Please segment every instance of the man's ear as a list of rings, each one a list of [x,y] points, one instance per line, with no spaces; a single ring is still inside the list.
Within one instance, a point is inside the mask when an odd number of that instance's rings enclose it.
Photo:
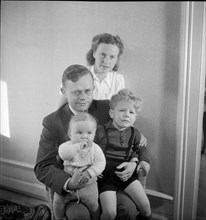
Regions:
[[[64,87],[61,87],[61,92],[64,96],[65,95],[65,91]]]
[[[109,109],[109,114],[112,119],[113,119],[114,112],[113,109]]]
[[[96,59],[96,56],[95,58],[96,54],[96,51],[94,51],[93,54],[93,58]]]

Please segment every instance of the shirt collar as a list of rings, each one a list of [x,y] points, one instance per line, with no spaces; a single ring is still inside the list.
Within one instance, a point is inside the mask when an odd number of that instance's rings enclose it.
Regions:
[[[114,127],[112,120],[110,120],[105,124],[105,128],[108,129],[113,129],[118,130],[118,129]],[[125,131],[131,128],[129,127],[127,128],[126,128],[122,131]],[[132,127],[134,127],[133,125]]]
[[[109,78],[111,78],[109,73],[110,73],[112,72],[108,72],[106,76],[102,81],[105,81],[106,84],[109,88],[111,85],[111,81],[113,81]],[[99,82],[99,80],[96,75],[94,71],[94,66],[92,66],[91,65],[90,70],[93,76],[94,80]]]
[[[109,120],[105,125],[105,128],[108,129],[116,129],[113,124],[112,121],[113,120]]]
[[[68,104],[71,111],[74,115],[77,115],[79,113],[81,113],[72,108],[70,104]]]

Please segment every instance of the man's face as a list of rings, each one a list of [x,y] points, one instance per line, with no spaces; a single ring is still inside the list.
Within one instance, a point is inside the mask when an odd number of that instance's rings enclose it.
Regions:
[[[68,102],[73,109],[79,112],[87,111],[93,99],[93,97],[94,83],[91,75],[89,74],[87,74],[82,77],[76,82],[73,82],[69,80],[66,81],[64,86],[63,87],[62,91],[65,97],[67,98]]]

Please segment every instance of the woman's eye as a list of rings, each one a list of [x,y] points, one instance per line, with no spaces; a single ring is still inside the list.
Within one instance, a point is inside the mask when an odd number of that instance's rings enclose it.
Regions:
[[[101,57],[105,57],[105,54],[100,54]]]

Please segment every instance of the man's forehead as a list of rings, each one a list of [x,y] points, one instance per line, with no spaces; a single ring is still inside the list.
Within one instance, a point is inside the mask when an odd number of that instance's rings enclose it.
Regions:
[[[71,87],[92,87],[94,86],[94,82],[92,76],[88,74],[80,78],[75,82],[71,81],[72,80],[68,80],[64,83],[68,86]]]

